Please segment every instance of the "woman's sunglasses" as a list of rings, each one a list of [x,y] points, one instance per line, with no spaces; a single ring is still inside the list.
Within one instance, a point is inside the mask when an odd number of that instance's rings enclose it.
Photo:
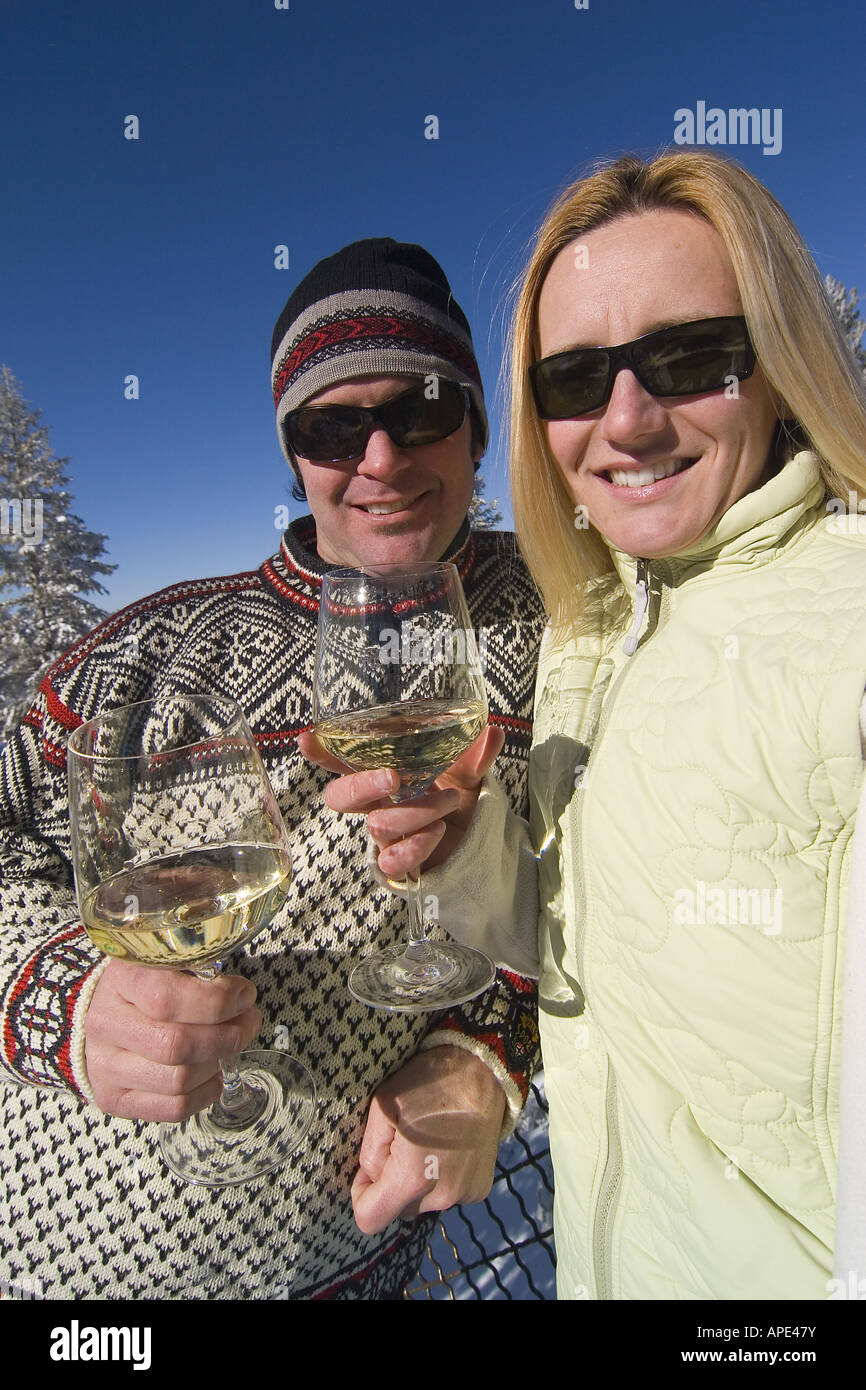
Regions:
[[[467,387],[437,377],[437,394],[429,398],[427,385],[419,385],[373,408],[350,405],[332,404],[302,406],[285,416],[283,427],[288,447],[297,455],[313,462],[328,463],[345,462],[361,456],[365,450],[375,424],[384,428],[392,441],[400,448],[416,447],[437,442],[454,433],[464,421],[470,402]]]
[[[745,380],[753,373],[756,360],[744,317],[731,316],[706,319],[671,326],[643,336],[631,342],[608,348],[580,348],[554,354],[530,365],[529,378],[540,418],[551,420],[575,418],[604,406],[610,398],[617,372],[628,366],[646,391],[655,396],[686,396],[711,391],[730,384],[730,379]]]

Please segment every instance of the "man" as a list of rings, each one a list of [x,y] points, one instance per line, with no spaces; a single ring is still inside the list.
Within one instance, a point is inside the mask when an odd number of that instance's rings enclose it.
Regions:
[[[523,809],[535,665],[543,618],[539,599],[507,537],[470,533],[466,516],[488,425],[468,325],[438,264],[419,247],[375,239],[354,244],[316,266],[290,297],[273,334],[272,377],[280,443],[313,513],[288,528],[279,550],[255,572],[173,586],[112,616],[55,664],[4,757],[0,782],[0,887],[4,1228],[0,1233],[0,1279],[52,1298],[394,1298],[419,1265],[432,1221],[418,1216],[489,1191],[498,1140],[518,1114],[537,1058],[532,992],[527,982],[505,974],[480,998],[440,1016],[383,1013],[356,1002],[346,986],[350,962],[405,935],[403,907],[367,874],[365,823],[333,813],[323,801],[329,775],[303,758],[297,737],[311,726],[311,677],[321,576],[329,566],[444,558],[458,564],[476,629],[484,629],[491,722],[507,740],[498,768],[517,810]],[[72,729],[101,710],[163,693],[217,693],[237,700],[252,726],[293,843],[294,879],[288,903],[223,977],[212,982],[100,958],[80,926],[70,877],[64,741]],[[248,1046],[262,1030],[261,1045],[283,1046],[307,1065],[317,1082],[318,1108],[311,1132],[283,1167],[247,1187],[209,1189],[179,1182],[161,1165],[151,1121],[180,1119],[210,1104],[219,1094],[218,1058]]]

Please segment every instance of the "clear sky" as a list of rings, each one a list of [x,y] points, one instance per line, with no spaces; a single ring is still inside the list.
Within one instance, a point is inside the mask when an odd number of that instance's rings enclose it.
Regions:
[[[861,0],[591,0],[579,11],[572,0],[291,0],[287,10],[268,0],[37,0],[0,0],[0,116],[3,132],[3,205],[0,221],[0,354],[48,425],[56,454],[68,456],[75,509],[89,527],[108,536],[109,560],[118,566],[101,601],[110,610],[173,581],[256,567],[276,546],[275,509],[290,502],[285,465],[276,440],[269,377],[270,332],[292,287],[318,259],[356,238],[387,235],[424,244],[440,260],[472,325],[495,427],[483,470],[509,521],[498,383],[506,291],[521,268],[531,236],[554,193],[598,156],[652,152],[673,141],[677,109],[753,107],[782,112],[781,150],[767,155],[759,144],[728,148],[778,196],[802,231],[821,271],[866,291],[862,73],[866,20]],[[274,268],[274,247],[289,247],[289,270]],[[140,379],[140,399],[124,399],[124,378]],[[128,115],[139,117],[139,139],[123,137]],[[439,117],[439,140],[424,138],[429,115]]]

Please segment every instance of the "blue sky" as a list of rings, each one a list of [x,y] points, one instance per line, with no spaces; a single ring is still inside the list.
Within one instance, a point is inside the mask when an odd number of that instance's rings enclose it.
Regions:
[[[108,610],[177,580],[254,568],[276,547],[275,508],[289,503],[287,470],[276,440],[269,384],[269,350],[272,327],[295,282],[319,259],[360,236],[387,235],[423,243],[441,261],[472,324],[495,429],[483,472],[510,520],[497,393],[506,291],[520,270],[531,235],[556,192],[594,158],[635,150],[648,155],[672,141],[677,109],[707,106],[782,109],[782,149],[766,156],[759,145],[729,148],[778,196],[802,231],[820,269],[866,292],[866,208],[860,75],[866,25],[860,0],[732,0],[716,6],[689,0],[593,0],[581,11],[569,0],[438,0],[434,3],[295,0],[279,11],[271,0],[154,0],[145,4],[0,0],[0,118],[4,132],[4,206],[0,226],[0,354],[48,425],[56,454],[68,456],[76,512],[109,540]],[[124,400],[126,375],[140,378],[140,400]],[[274,269],[274,246],[289,247],[290,269]],[[124,117],[138,115],[140,139],[124,139]],[[425,116],[439,116],[439,140],[424,139]]]

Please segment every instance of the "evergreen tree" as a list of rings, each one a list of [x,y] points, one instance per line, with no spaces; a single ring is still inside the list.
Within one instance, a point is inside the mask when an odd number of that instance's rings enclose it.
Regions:
[[[861,318],[858,306],[862,297],[856,288],[849,290],[830,275],[826,275],[824,283],[827,294],[838,318],[843,331],[862,370],[866,376],[866,349],[863,345],[862,340],[866,326]]]
[[[480,473],[476,473],[473,494],[468,513],[470,524],[474,529],[495,530],[502,520],[502,514],[498,510],[498,498],[489,503],[483,498],[486,482]]]
[[[117,566],[103,563],[105,537],[89,531],[72,511],[64,458],[56,459],[50,447],[47,427],[39,423],[41,412],[30,409],[13,374],[4,366],[0,372],[0,653],[0,742],[6,737],[26,711],[41,673],[82,635],[105,617],[105,613],[82,595],[107,592],[96,576],[110,574]]]

